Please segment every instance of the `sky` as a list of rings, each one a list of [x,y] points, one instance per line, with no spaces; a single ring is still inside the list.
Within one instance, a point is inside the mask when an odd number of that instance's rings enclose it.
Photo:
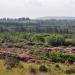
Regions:
[[[75,0],[0,0],[0,17],[7,17],[11,18],[22,17],[27,17],[34,18],[48,16],[70,16],[75,17]]]

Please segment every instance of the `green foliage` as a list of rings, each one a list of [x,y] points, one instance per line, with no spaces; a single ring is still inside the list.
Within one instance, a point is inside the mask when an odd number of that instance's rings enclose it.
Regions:
[[[27,40],[30,40],[31,41],[32,36],[33,38],[34,33],[25,33],[24,35],[23,33],[23,38]]]
[[[33,42],[40,43],[42,42],[43,44],[44,40],[44,37],[39,34],[35,34],[35,36],[34,34],[32,38],[31,38]]]
[[[16,41],[17,42],[22,40],[23,38],[23,34],[19,33],[0,33],[0,40],[5,40]]]
[[[64,63],[66,60],[70,63],[71,63],[75,62],[75,55],[73,55],[66,53],[66,54],[62,52],[50,52],[38,51],[31,51],[30,54],[36,57],[42,58],[41,57],[44,59],[44,58],[47,59],[51,60],[53,62],[60,62]]]
[[[66,62],[64,61],[68,60],[68,62],[75,62],[75,55],[66,54],[62,53],[55,53],[57,52],[53,53],[55,52],[51,53],[50,54],[49,58],[54,62]]]
[[[55,46],[62,46],[60,45],[69,46],[70,45],[75,46],[75,38],[74,40],[75,36],[73,35],[64,35],[56,34],[42,33],[21,33],[15,32],[17,33],[12,32],[14,33],[0,33],[0,40],[6,41],[4,40],[6,40],[19,42],[20,41],[26,40],[29,41],[39,44],[43,44]]]
[[[59,34],[55,35],[57,34],[53,34],[51,35],[46,37],[45,39],[46,43],[50,44],[51,45],[56,46],[63,45],[65,40],[63,36],[64,35],[57,35]]]
[[[72,45],[70,46],[75,46],[75,39],[73,39],[68,38],[64,40],[66,41],[65,42],[64,45],[67,46]]]
[[[32,50],[34,51],[30,51],[30,54],[36,57],[38,57],[41,58],[39,57],[45,58],[46,56],[46,52],[42,51],[36,51]]]

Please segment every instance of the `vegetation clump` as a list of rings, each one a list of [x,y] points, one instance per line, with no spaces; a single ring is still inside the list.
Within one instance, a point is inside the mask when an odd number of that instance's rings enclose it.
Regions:
[[[71,68],[66,70],[66,74],[71,74],[75,73],[75,67],[73,67]]]
[[[11,69],[14,68],[19,67],[20,63],[20,61],[15,57],[17,56],[12,55],[14,56],[7,56],[5,60],[5,65],[7,69]]]
[[[37,69],[35,67],[31,66],[30,67],[30,73],[36,74],[37,73]]]
[[[44,65],[42,65],[39,67],[39,71],[42,72],[48,72],[48,68]]]
[[[51,45],[54,46],[58,46],[61,45],[59,46],[63,45],[65,40],[63,36],[62,35],[58,35],[52,34],[54,35],[48,36],[46,38],[46,42]]]

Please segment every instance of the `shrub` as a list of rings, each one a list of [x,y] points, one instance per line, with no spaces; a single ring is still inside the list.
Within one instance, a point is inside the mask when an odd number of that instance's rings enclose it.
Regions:
[[[11,35],[9,33],[5,34],[7,33],[4,34],[1,36],[3,40],[12,40],[11,37]]]
[[[31,41],[32,36],[33,38],[34,33],[27,33],[23,35],[23,38],[27,40]]]
[[[51,42],[50,36],[46,36],[45,39],[45,43],[49,45],[51,44],[50,40]]]
[[[56,64],[55,67],[60,70],[61,68],[59,64]]]
[[[30,51],[29,53],[33,56],[40,58],[39,59],[47,57],[46,56],[46,52],[38,50],[34,51]],[[48,52],[47,51],[47,53],[48,53]]]
[[[28,67],[30,68],[30,73],[36,74],[37,73],[37,69],[32,66]]]
[[[49,58],[50,58],[52,62],[66,62],[64,61],[69,60],[67,61],[71,63],[72,61],[72,63],[75,62],[75,55],[71,55],[62,53],[58,53],[54,52],[55,53],[51,53],[49,54]]]
[[[70,45],[75,46],[75,43],[73,39],[65,39],[65,43],[64,44],[65,46],[69,46]]]
[[[56,64],[55,66],[56,68],[60,68],[59,64]]]
[[[68,74],[70,74],[75,73],[75,67],[72,68],[66,70],[67,75]]]
[[[42,72],[48,72],[48,68],[44,65],[42,65],[39,67],[39,71]]]
[[[42,42],[43,44],[44,40],[44,37],[40,36],[42,35],[36,34],[30,39],[34,42],[37,43],[41,43]]]
[[[9,33],[0,33],[0,40],[5,40],[16,41],[17,42],[23,39],[23,36],[24,34],[19,33],[21,34],[17,33],[13,33],[7,32]]]
[[[7,69],[11,69],[19,66],[20,62],[15,56],[7,56],[5,60],[5,64],[7,68]]]
[[[54,46],[58,46],[63,45],[65,40],[63,36],[62,35],[58,35],[52,34],[54,35],[48,36],[46,37],[45,40],[46,43],[51,45]]]

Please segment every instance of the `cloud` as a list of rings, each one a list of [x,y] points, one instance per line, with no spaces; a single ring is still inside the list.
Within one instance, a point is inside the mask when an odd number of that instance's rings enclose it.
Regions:
[[[41,0],[26,0],[28,1],[28,5],[35,6],[39,6],[37,7],[42,6],[42,3],[39,1]]]
[[[75,16],[75,0],[0,0],[0,16],[5,16],[10,17],[15,16],[13,17],[23,16],[36,17],[40,16],[38,17],[43,16]]]
[[[75,5],[75,0],[65,0],[64,2],[70,6],[73,5]]]
[[[70,0],[69,2],[73,4],[75,4],[75,0]]]

